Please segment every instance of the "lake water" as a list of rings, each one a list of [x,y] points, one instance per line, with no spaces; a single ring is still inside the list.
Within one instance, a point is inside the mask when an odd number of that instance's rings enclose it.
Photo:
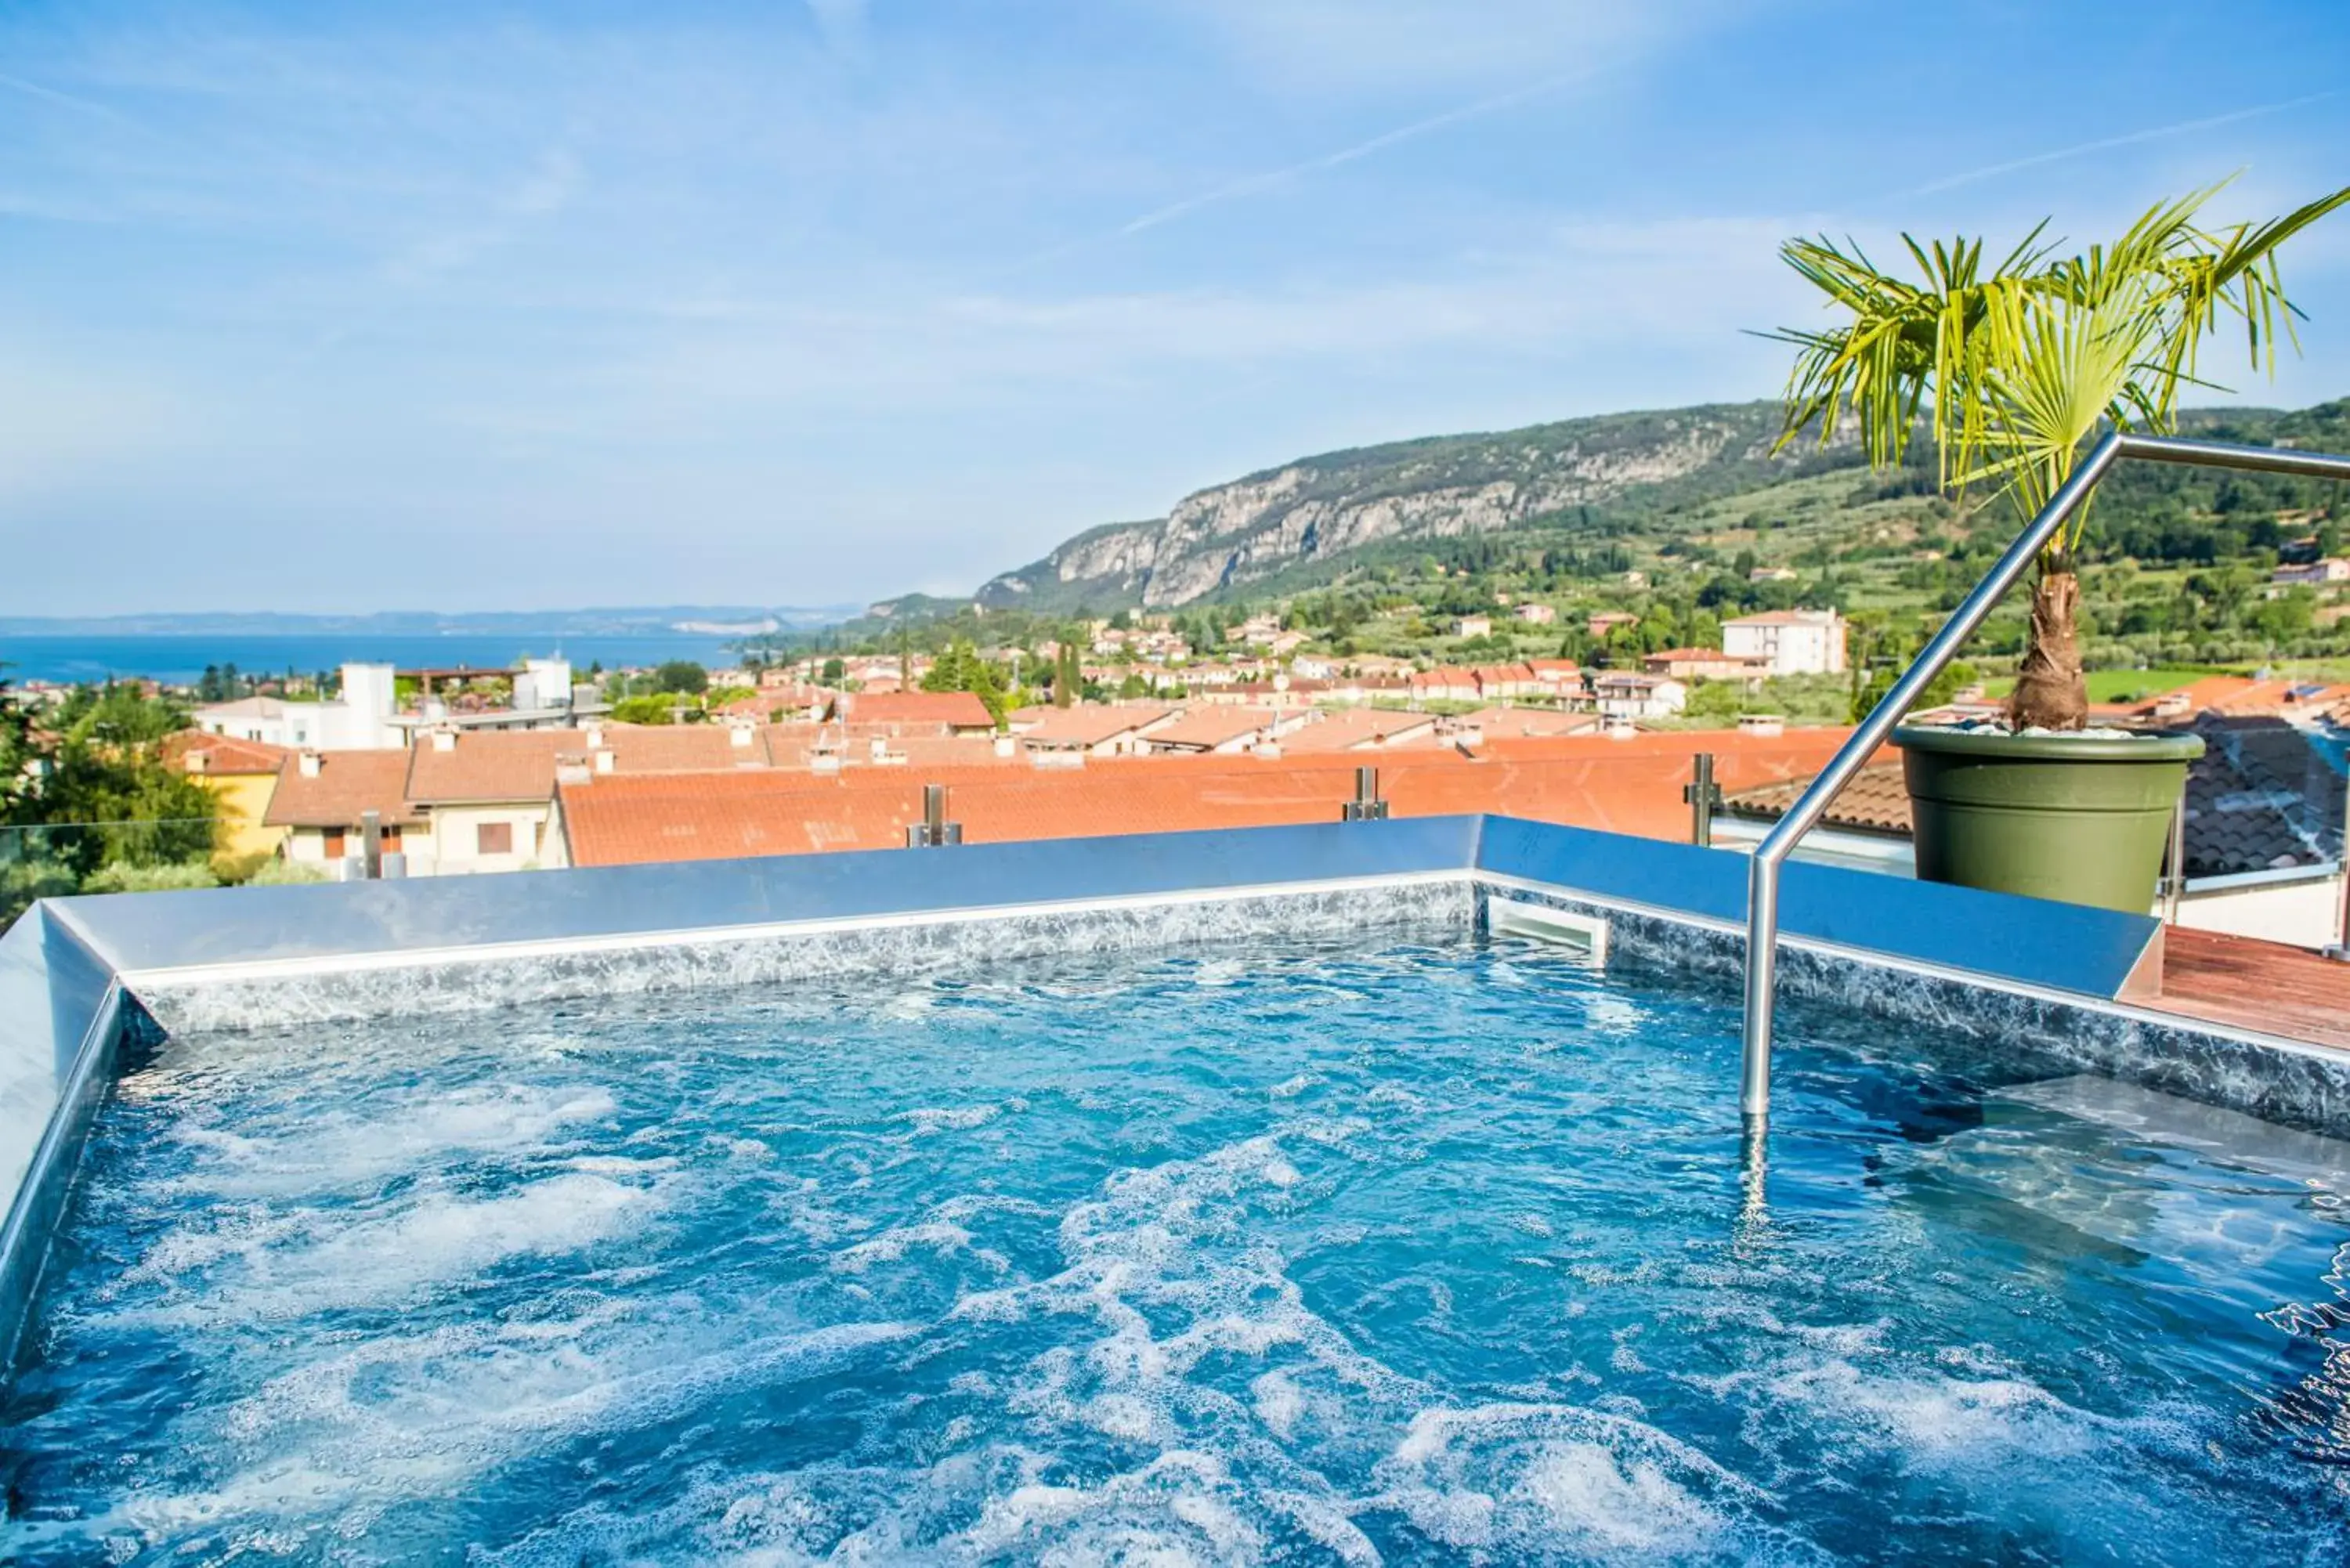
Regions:
[[[628,635],[526,639],[503,635],[398,635],[335,633],[294,635],[0,636],[0,674],[12,681],[39,680],[78,682],[136,675],[172,682],[193,682],[207,665],[233,664],[246,674],[312,673],[350,662],[390,662],[402,669],[465,666],[491,669],[511,668],[523,656],[567,656],[579,670],[597,661],[608,669],[652,665],[672,659],[691,659],[712,668],[735,665],[740,659],[719,638],[696,635]]]

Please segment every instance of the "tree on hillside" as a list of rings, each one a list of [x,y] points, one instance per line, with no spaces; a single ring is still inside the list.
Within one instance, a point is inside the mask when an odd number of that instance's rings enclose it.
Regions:
[[[971,643],[960,640],[950,644],[936,659],[920,684],[922,691],[935,692],[967,691],[978,696],[1000,727],[1007,704],[1006,686],[998,671],[978,654]]]
[[[655,692],[696,695],[705,692],[709,686],[708,671],[701,663],[684,659],[671,659],[660,664],[652,673],[652,686]]]

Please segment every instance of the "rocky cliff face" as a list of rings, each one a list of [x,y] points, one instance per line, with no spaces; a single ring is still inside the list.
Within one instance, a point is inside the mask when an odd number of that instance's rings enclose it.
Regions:
[[[1177,606],[1305,564],[1333,561],[1377,543],[1505,529],[1582,506],[1681,494],[1721,493],[1769,480],[1806,459],[1769,457],[1778,417],[1776,405],[1752,403],[1575,421],[1502,433],[1430,439],[1307,459],[1189,495],[1162,519],[1097,528],[1068,541],[1038,562],[989,581],[975,597],[991,606]]]

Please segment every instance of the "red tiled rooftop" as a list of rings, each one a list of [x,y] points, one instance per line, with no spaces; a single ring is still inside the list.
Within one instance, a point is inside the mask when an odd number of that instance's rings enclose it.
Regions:
[[[348,828],[359,824],[367,810],[376,810],[384,825],[404,825],[422,820],[409,804],[406,789],[410,753],[400,750],[361,750],[315,753],[316,775],[305,775],[300,756],[288,756],[283,763],[264,819],[265,826]]]
[[[923,784],[947,784],[951,813],[971,843],[1333,820],[1353,792],[1353,770],[1363,755],[1343,752],[1269,759],[1252,755],[1096,759],[1077,769],[866,768],[827,777],[778,770],[732,774],[608,776],[562,787],[563,812],[575,864],[596,865],[903,846],[905,826],[919,817]],[[1583,736],[1492,742],[1473,760],[1446,747],[1379,756],[1382,792],[1399,816],[1491,812],[1663,837],[1685,835],[1689,815],[1679,796],[1696,751],[1713,751],[1723,787],[1740,788],[1817,771],[1846,731],[1816,731],[1753,738],[1716,732],[1646,735],[1621,741]]]
[[[1535,707],[1488,707],[1463,716],[1457,722],[1461,726],[1476,728],[1487,738],[1518,737],[1551,737],[1573,735],[1597,729],[1600,720],[1593,714]]]
[[[268,742],[186,730],[164,738],[161,753],[165,764],[181,772],[212,774],[266,774],[276,772],[291,753],[290,749]]]
[[[1852,776],[1820,819],[1823,826],[1906,836],[1912,833],[1910,804],[1902,764],[1896,755],[1893,761],[1874,761]],[[1773,821],[1783,817],[1812,783],[1814,775],[1805,775],[1727,794],[1724,805],[1731,814]]]
[[[1326,711],[1321,717],[1279,736],[1277,742],[1285,755],[1295,755],[1441,745],[1434,715],[1394,710],[1357,708]]]
[[[1272,729],[1281,716],[1270,710],[1228,706],[1203,706],[1191,710],[1171,723],[1152,731],[1149,738],[1154,748],[1210,750]]]
[[[1011,716],[1012,725],[1024,742],[1034,745],[1088,747],[1106,743],[1131,731],[1159,722],[1179,711],[1163,705],[1135,705],[1078,704],[1066,708],[1036,708],[1023,710]]]
[[[864,692],[844,695],[835,701],[836,717],[855,722],[930,726],[962,730],[993,730],[993,719],[978,695],[965,691],[932,692],[919,691]]]

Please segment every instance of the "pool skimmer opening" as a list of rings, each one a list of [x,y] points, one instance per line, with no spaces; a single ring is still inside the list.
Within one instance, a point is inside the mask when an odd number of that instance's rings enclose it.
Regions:
[[[1594,964],[1605,965],[1607,953],[1610,923],[1604,918],[1535,903],[1492,897],[1487,905],[1488,929],[1494,935],[1514,935],[1563,946],[1586,955]]]

